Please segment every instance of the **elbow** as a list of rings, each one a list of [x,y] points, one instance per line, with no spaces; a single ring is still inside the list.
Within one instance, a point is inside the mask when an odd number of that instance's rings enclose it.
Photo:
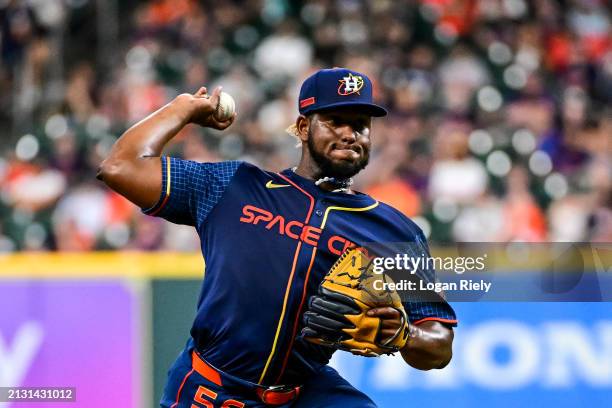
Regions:
[[[419,330],[420,335],[415,337],[413,343],[408,343],[406,348],[402,350],[402,356],[407,363],[414,368],[425,371],[435,369],[442,369],[446,367],[452,359],[453,353],[452,348],[454,337],[454,333],[452,329],[444,326],[437,322],[427,322],[419,326]]]
[[[441,325],[438,326],[439,329],[436,349],[437,349],[436,357],[432,368],[439,369],[445,368],[451,361],[453,356],[453,352],[454,332],[452,328]]]
[[[438,369],[442,369],[446,367],[451,362],[453,353],[452,352],[452,347],[449,346],[448,349],[443,352],[438,360],[434,362],[434,366],[432,368]]]
[[[97,171],[96,178],[102,181],[109,186],[113,184],[113,181],[121,177],[122,174],[125,167],[124,163],[120,160],[115,159],[111,156],[102,161],[99,166]]]
[[[431,357],[433,357],[430,362],[430,369],[442,369],[446,367],[451,362],[453,354],[452,346],[453,344],[453,332],[449,331],[438,343],[436,348],[437,352]]]
[[[442,369],[446,367],[450,362],[452,358],[452,350],[446,351],[447,350],[442,350],[437,353],[426,356],[422,356],[421,358],[407,360],[406,362],[411,366],[416,369],[423,371],[428,371],[434,369]]]

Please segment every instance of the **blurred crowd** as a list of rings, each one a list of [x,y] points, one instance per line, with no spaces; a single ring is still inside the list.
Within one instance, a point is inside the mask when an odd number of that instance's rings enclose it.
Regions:
[[[194,231],[148,217],[95,179],[96,168],[112,145],[129,126],[183,92],[220,85],[237,100],[237,122],[223,133],[191,126],[183,130],[168,147],[165,153],[199,161],[245,160],[274,171],[296,165],[299,155],[295,139],[284,131],[297,117],[297,94],[302,80],[321,67],[346,66],[369,75],[375,83],[375,99],[390,109],[390,116],[374,121],[372,154],[369,166],[355,180],[355,188],[392,205],[416,221],[434,244],[468,241],[504,242],[509,241],[612,241],[611,179],[612,175],[612,14],[607,0],[427,0],[203,1],[177,0],[123,1],[65,0],[0,0],[0,253],[21,250],[81,251],[98,249],[193,250],[199,246]]]

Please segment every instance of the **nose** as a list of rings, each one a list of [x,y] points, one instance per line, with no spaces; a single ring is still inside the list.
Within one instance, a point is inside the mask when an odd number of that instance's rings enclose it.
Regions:
[[[355,142],[357,138],[357,133],[350,124],[345,124],[338,129],[339,134],[340,132],[342,142],[345,143],[350,144]]]

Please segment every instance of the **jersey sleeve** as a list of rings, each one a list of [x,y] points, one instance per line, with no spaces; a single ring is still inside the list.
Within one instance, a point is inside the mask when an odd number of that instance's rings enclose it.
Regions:
[[[161,160],[162,174],[162,191],[158,202],[153,206],[142,210],[144,214],[160,217],[174,223],[194,226],[198,226],[205,222],[208,215],[221,198],[236,171],[242,163],[238,161],[229,161],[214,163],[203,163],[171,157],[162,156]]]
[[[440,297],[437,301],[412,301],[408,300],[402,303],[408,315],[409,323],[416,324],[427,321],[439,321],[451,326],[457,326],[458,321],[455,312],[451,306],[444,298]],[[415,245],[410,245],[411,257],[431,256],[426,240],[420,230],[415,243]],[[431,282],[435,281],[436,277],[435,271],[432,267],[428,269],[423,269],[417,272],[420,279]]]
[[[411,324],[418,324],[427,321],[439,321],[451,326],[457,326],[458,321],[455,313],[452,307],[445,300],[441,300],[438,302],[405,302],[403,303],[408,315],[408,318]]]

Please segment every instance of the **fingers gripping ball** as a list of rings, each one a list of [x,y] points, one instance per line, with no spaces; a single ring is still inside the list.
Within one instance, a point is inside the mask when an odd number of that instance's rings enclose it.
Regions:
[[[378,356],[382,354],[391,354],[398,351],[406,345],[409,331],[407,316],[397,292],[389,290],[383,283],[392,283],[392,279],[384,274],[377,274],[373,272],[372,260],[362,248],[353,248],[344,253],[332,267],[319,287],[318,294],[310,298],[308,311],[304,315],[304,328],[301,335],[307,340],[313,343],[340,349],[364,356]],[[387,339],[381,338],[382,321],[380,317],[367,315],[368,310],[380,307],[392,307],[400,313],[400,325],[394,335]]]
[[[219,100],[216,108],[214,114],[215,119],[222,122],[230,119],[234,115],[235,109],[235,102],[232,96],[225,92],[221,92],[219,95]]]

